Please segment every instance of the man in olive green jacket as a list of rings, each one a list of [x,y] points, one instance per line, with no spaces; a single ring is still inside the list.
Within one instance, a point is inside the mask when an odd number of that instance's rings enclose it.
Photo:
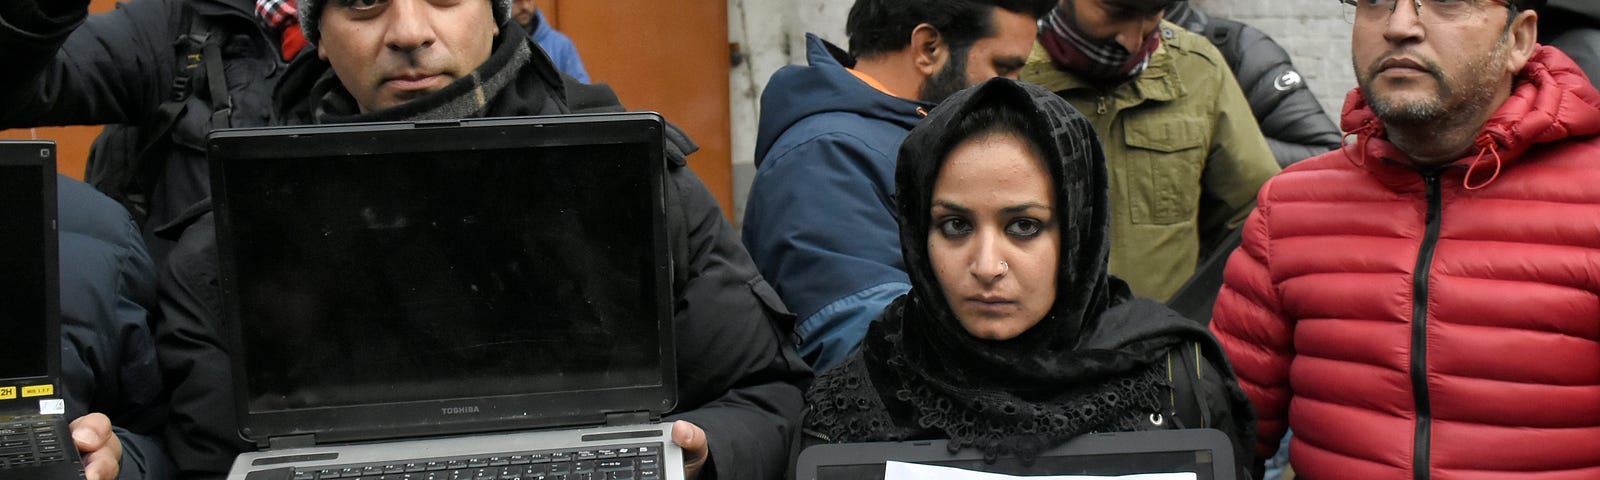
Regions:
[[[1247,217],[1260,186],[1280,170],[1224,58],[1208,40],[1161,19],[1162,11],[1174,0],[1063,0],[1043,22],[1038,42],[1021,74],[1022,79],[1051,89],[1084,113],[1093,123],[1106,151],[1113,209],[1110,271],[1128,282],[1137,295],[1166,301],[1194,274],[1199,260]]]

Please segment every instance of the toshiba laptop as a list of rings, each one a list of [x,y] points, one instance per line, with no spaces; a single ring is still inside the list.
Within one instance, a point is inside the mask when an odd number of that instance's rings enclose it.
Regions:
[[[952,467],[970,470],[1021,476],[1070,475],[1118,476],[1139,474],[1192,473],[1197,480],[1234,480],[1236,476],[1232,445],[1226,435],[1216,429],[1187,429],[1138,432],[1106,433],[1083,435],[1043,453],[1031,463],[1012,457],[1001,457],[992,463],[985,461],[982,453],[972,448],[950,453],[945,440],[817,445],[804,449],[797,462],[796,480],[883,480],[886,462],[895,461]]]
[[[666,224],[663,122],[657,114],[645,113],[225,130],[213,133],[208,144],[225,310],[223,327],[230,344],[241,436],[262,449],[236,458],[229,479],[682,478],[682,455],[660,417],[676,405],[670,259]]]
[[[61,367],[59,273],[55,144],[49,141],[0,141],[0,331],[5,332],[0,349],[0,480],[82,479],[82,465],[68,429],[59,376]]]

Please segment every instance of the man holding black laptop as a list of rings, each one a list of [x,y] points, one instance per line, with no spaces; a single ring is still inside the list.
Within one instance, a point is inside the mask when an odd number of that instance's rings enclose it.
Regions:
[[[510,0],[343,0],[331,2],[300,0],[300,17],[307,37],[317,49],[318,58],[303,56],[289,67],[275,97],[274,124],[294,125],[503,117],[623,111],[609,87],[584,85],[559,72],[509,17]],[[668,239],[682,255],[673,262],[673,310],[678,370],[678,403],[667,419],[682,420],[673,426],[672,441],[683,448],[684,478],[781,478],[787,464],[791,436],[801,409],[800,391],[811,375],[786,338],[790,316],[760,276],[706,188],[683,161],[696,147],[675,128],[666,128]],[[195,445],[184,451],[209,451],[205,458],[179,459],[186,477],[210,477],[227,471],[236,454],[253,447],[239,440],[230,389],[233,373],[217,339],[221,314],[215,222],[209,208],[198,208],[163,235],[181,237],[162,276],[162,306],[167,321],[161,354],[179,369],[167,372],[174,406],[173,428]]]

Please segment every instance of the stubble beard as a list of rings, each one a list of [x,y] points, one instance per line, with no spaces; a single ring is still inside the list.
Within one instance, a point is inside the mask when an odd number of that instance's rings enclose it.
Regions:
[[[1508,52],[1508,35],[1503,35],[1487,54],[1477,57],[1467,64],[1460,79],[1449,79],[1439,65],[1431,60],[1423,59],[1424,64],[1437,86],[1437,93],[1433,97],[1408,101],[1398,101],[1373,90],[1373,85],[1380,62],[1399,53],[1394,51],[1381,56],[1370,65],[1358,83],[1362,95],[1378,118],[1389,126],[1420,126],[1435,125],[1455,119],[1476,118],[1493,100],[1500,78],[1500,72]]]

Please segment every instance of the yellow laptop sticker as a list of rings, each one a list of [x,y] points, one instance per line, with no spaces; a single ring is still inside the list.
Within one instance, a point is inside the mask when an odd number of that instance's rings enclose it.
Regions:
[[[0,400],[6,400],[13,399],[17,397],[17,387],[13,386],[5,386],[0,388]]]
[[[53,385],[49,384],[44,385],[23,386],[22,393],[22,397],[26,398],[31,397],[48,396],[53,394]]]

